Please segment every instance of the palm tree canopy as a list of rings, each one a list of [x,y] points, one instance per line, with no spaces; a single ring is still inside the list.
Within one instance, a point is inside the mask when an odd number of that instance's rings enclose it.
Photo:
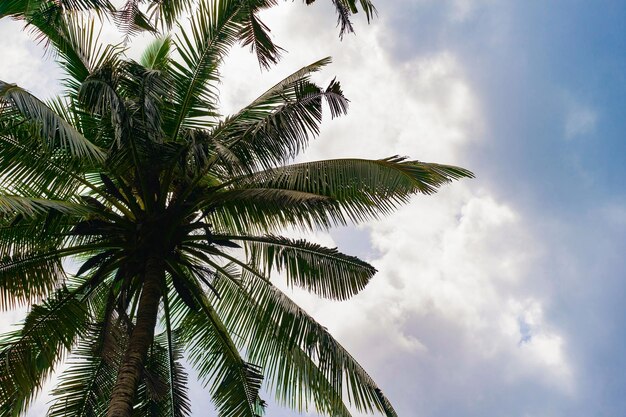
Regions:
[[[126,0],[122,1],[100,0],[3,0],[0,4],[0,18],[8,16],[23,20],[37,27],[44,27],[47,22],[57,19],[59,15],[69,12],[93,11],[101,15],[113,19],[120,28],[129,35],[142,31],[158,32],[171,29],[182,14],[191,12],[197,6],[198,0]],[[269,34],[270,30],[258,17],[259,12],[277,4],[278,0],[240,0],[236,2],[241,10],[241,27],[236,36],[237,40],[256,51],[260,64],[267,67],[278,60],[281,48],[273,44]],[[370,0],[330,0],[336,12],[340,38],[354,30],[351,18],[360,11],[363,12],[368,23],[377,14],[376,9]],[[316,0],[304,0],[305,5],[312,5]]]
[[[256,8],[267,7],[274,2],[225,0],[200,2],[188,31],[155,39],[138,62],[125,57],[123,49],[98,43],[93,20],[73,14],[50,16],[31,14],[31,22],[49,43],[65,73],[66,95],[45,103],[14,84],[0,80],[0,309],[27,306],[31,309],[20,328],[0,338],[0,416],[23,414],[60,361],[70,363],[52,394],[51,416],[99,416],[110,412],[109,401],[128,378],[136,380],[129,401],[134,415],[187,416],[191,410],[186,390],[187,376],[181,362],[183,353],[212,398],[221,417],[259,416],[265,404],[258,394],[263,381],[279,402],[300,411],[312,408],[327,415],[350,416],[346,401],[360,411],[376,411],[395,417],[392,406],[368,374],[325,329],[270,282],[270,274],[280,273],[290,286],[298,286],[327,299],[346,300],[364,288],[377,270],[362,260],[311,242],[279,236],[286,229],[317,230],[385,215],[417,193],[430,194],[443,184],[472,174],[465,169],[393,156],[381,160],[343,159],[294,164],[290,163],[318,133],[325,104],[333,118],[345,114],[348,104],[336,79],[323,88],[312,82],[309,76],[331,62],[327,57],[293,73],[235,114],[221,118],[217,102],[220,64],[234,42],[250,39],[261,62],[274,63],[275,51],[260,47]],[[39,3],[67,8],[109,7],[107,1],[71,0]],[[3,2],[2,15],[23,13],[24,1]],[[162,6],[176,11],[186,2],[162,1]],[[353,12],[355,1],[334,1]]]

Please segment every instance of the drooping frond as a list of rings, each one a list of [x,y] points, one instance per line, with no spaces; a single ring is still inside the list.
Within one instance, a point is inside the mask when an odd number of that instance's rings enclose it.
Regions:
[[[57,153],[51,154],[42,149],[40,143],[35,139],[31,129],[24,125],[20,127],[12,125],[10,132],[0,133],[0,178],[2,178],[2,189],[11,190],[21,195],[32,195],[47,198],[67,199],[74,194],[81,184],[80,176],[81,166],[80,162],[63,153]]]
[[[0,18],[7,16],[11,16],[20,19],[29,19],[34,14],[41,13],[45,13],[51,9],[63,11],[84,11],[88,10],[103,11],[112,9],[111,3],[107,0],[61,0],[52,2],[47,0],[3,0],[0,4]]]
[[[292,225],[305,230],[311,230],[317,226],[328,228],[334,223],[328,213],[341,214],[337,205],[331,200],[326,197],[304,192],[262,188],[252,189],[234,190],[218,194],[201,205],[207,209],[206,218],[219,230],[235,230],[241,233],[253,233],[267,231],[274,231],[278,233],[288,225]]]
[[[195,2],[194,0],[161,0],[158,2],[151,2],[148,6],[147,15],[154,24],[155,27],[160,27],[164,29],[171,29],[178,20],[178,18],[186,12],[190,11]]]
[[[127,40],[143,31],[157,32],[157,31],[148,18],[139,7],[141,0],[126,0],[124,4],[118,9],[113,12],[113,19],[117,25],[118,29],[124,34]]]
[[[45,199],[41,198],[32,198],[14,195],[0,195],[0,214],[20,214],[24,216],[32,216],[45,213],[51,211],[78,216],[88,214],[89,210],[80,204],[69,201]]]
[[[217,290],[223,296],[215,304],[218,312],[231,332],[237,335],[249,358],[263,367],[271,387],[280,402],[301,411],[308,410],[311,401],[319,412],[342,415],[350,415],[343,405],[345,399],[342,393],[347,392],[347,401],[361,411],[367,412],[378,411],[389,417],[397,417],[394,410],[371,378],[343,347],[317,322],[279,290],[263,279],[258,279],[249,269],[242,277],[242,286],[233,285],[227,280],[219,280]]]
[[[22,305],[26,305],[39,300],[48,295],[56,286],[60,284],[65,276],[58,251],[53,248],[46,250],[39,247],[39,251],[27,253],[14,253],[4,255],[0,260],[0,310],[7,310]]]
[[[189,362],[196,370],[201,381],[209,387],[213,401],[221,417],[260,417],[263,403],[258,395],[263,378],[260,368],[242,359],[226,328],[217,314],[203,296],[197,300],[202,303],[202,312],[195,312],[190,310],[180,325],[182,336],[187,348]]]
[[[138,391],[137,406],[133,415],[140,417],[164,416],[181,417],[190,415],[191,409],[187,392],[187,375],[181,362],[183,346],[177,333],[173,334],[172,340],[168,342],[166,333],[162,333],[156,336],[145,363],[144,377]]]
[[[16,85],[0,81],[0,119],[14,118],[34,125],[49,153],[58,149],[62,149],[77,158],[93,161],[103,161],[104,153],[87,139],[70,124],[37,98]]]
[[[280,57],[280,53],[282,49],[274,44],[269,34],[270,30],[259,18],[258,13],[262,10],[273,6],[277,4],[277,0],[240,0],[242,6],[241,15],[241,27],[239,31],[238,38],[244,46],[249,46],[254,53],[255,51],[259,64],[264,68],[269,68],[272,64],[276,64]]]
[[[340,253],[336,248],[328,248],[300,239],[294,240],[278,236],[257,236],[215,235],[214,239],[225,239],[243,242],[247,250],[249,262],[264,275],[269,276],[274,268],[278,272],[285,272],[288,284],[301,287],[322,297],[340,300],[345,300],[358,293],[364,288],[375,273],[376,269],[358,258]]]
[[[57,293],[40,305],[33,306],[20,329],[4,335],[0,340],[0,412],[4,415],[17,415],[25,411],[49,374],[63,354],[69,350],[77,337],[85,331],[87,310],[85,306],[74,293],[62,287]]]
[[[73,351],[68,363],[69,367],[61,376],[57,385],[52,392],[54,400],[48,412],[48,417],[65,417],[70,415],[76,417],[98,417],[103,415],[106,410],[109,397],[117,375],[117,362],[110,355],[105,355],[102,346],[102,341],[105,336],[102,332],[111,330],[95,324],[86,332],[85,336]]]
[[[352,15],[358,13],[357,0],[331,0],[336,11],[337,15],[337,24],[340,28],[340,37],[343,38],[344,34],[354,32],[351,20]],[[372,18],[376,15],[376,10],[373,4],[370,0],[359,0],[359,3],[363,12],[365,13],[368,24]],[[303,0],[308,6],[317,0]]]

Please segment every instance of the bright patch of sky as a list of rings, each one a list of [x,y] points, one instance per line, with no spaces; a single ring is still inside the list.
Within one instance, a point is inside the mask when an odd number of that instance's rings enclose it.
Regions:
[[[288,51],[278,67],[263,74],[247,50],[236,50],[225,64],[221,103],[226,112],[238,109],[288,73],[330,54],[335,62],[315,77],[325,83],[337,76],[351,102],[349,116],[323,124],[321,136],[301,159],[356,157],[378,158],[399,154],[422,160],[456,164],[472,169],[479,178],[451,185],[432,197],[418,197],[389,218],[311,238],[371,261],[380,271],[367,289],[348,302],[330,303],[295,290],[291,295],[334,333],[379,383],[402,416],[444,417],[449,416],[617,416],[626,410],[623,388],[626,384],[626,262],[623,253],[626,246],[626,5],[619,1],[574,1],[526,2],[478,0],[401,0],[377,3],[379,17],[368,27],[361,18],[356,21],[357,34],[338,42],[331,7],[320,0],[308,9],[298,2],[282,4],[264,15],[276,42]],[[0,46],[9,57],[0,68],[0,79],[18,83],[40,94],[55,90],[53,64],[41,63],[40,52],[12,23],[0,22]],[[193,386],[194,416],[203,415],[209,397]],[[269,416],[294,415],[272,405]]]

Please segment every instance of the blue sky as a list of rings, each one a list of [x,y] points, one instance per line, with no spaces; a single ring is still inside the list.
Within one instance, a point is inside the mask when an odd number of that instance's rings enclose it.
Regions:
[[[302,158],[311,159],[351,156],[379,157],[400,154],[420,159],[458,164],[473,170],[478,179],[452,185],[433,197],[417,198],[388,219],[310,237],[367,259],[381,271],[366,291],[344,304],[322,302],[297,291],[292,294],[347,346],[379,383],[403,417],[481,416],[546,417],[618,416],[626,413],[626,325],[626,179],[626,1],[401,0],[376,3],[380,16],[368,27],[362,19],[356,19],[357,34],[338,42],[331,8],[320,0],[310,9],[296,3],[282,3],[265,17],[277,42],[289,51],[280,66],[262,74],[247,51],[236,51],[226,65],[222,100],[226,112],[244,104],[274,80],[307,63],[331,54],[335,62],[319,77],[324,82],[337,75],[352,104],[348,117],[324,124],[320,138]],[[0,22],[0,47],[13,58],[0,65],[0,79],[16,82],[39,93],[56,89],[52,63],[39,64],[41,52],[9,22]],[[204,415],[206,399],[194,386],[195,416]],[[295,414],[273,407],[267,414],[280,417]]]

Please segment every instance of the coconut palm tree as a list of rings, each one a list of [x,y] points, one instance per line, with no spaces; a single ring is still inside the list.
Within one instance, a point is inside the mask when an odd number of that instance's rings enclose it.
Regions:
[[[239,41],[253,45],[261,62],[272,62],[276,51],[265,47],[243,2],[235,0],[201,1],[187,31],[154,39],[138,62],[126,57],[122,48],[98,43],[94,21],[68,13],[32,14],[29,22],[53,50],[65,74],[65,95],[45,103],[13,83],[0,82],[0,309],[28,306],[29,312],[19,329],[0,337],[0,416],[14,416],[25,412],[52,372],[67,363],[53,391],[49,416],[185,416],[191,411],[186,391],[187,376],[181,361],[183,355],[208,390],[220,417],[259,416],[265,404],[259,395],[263,380],[279,402],[297,410],[314,409],[327,415],[350,416],[346,401],[358,410],[397,415],[387,399],[361,366],[326,330],[272,283],[272,274],[324,298],[346,300],[364,288],[376,272],[371,264],[309,241],[280,236],[286,230],[317,230],[383,216],[416,193],[431,194],[445,182],[473,175],[463,168],[415,161],[395,156],[379,160],[343,159],[301,163],[291,162],[318,133],[325,102],[332,118],[346,113],[347,102],[336,79],[323,89],[309,77],[331,61],[325,58],[291,74],[234,115],[220,117],[218,106],[219,67],[231,46]]]

